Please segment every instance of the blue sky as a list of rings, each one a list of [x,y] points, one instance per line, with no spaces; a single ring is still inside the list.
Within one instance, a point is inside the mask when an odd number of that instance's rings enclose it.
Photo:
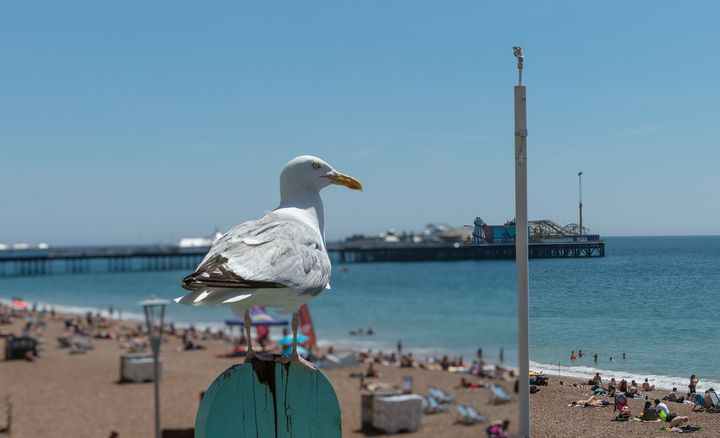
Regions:
[[[720,61],[716,53],[718,5],[712,2],[479,2],[304,2],[286,3],[214,2],[211,6],[177,1],[169,2],[17,2],[0,5],[0,133],[2,205],[0,216],[0,242],[47,241],[53,244],[87,244],[171,241],[183,236],[203,235],[258,216],[278,203],[277,177],[283,164],[297,154],[316,154],[365,183],[362,194],[334,186],[324,191],[328,238],[394,229],[419,229],[429,222],[468,224],[479,214],[489,223],[501,223],[514,216],[513,116],[512,97],[517,75],[511,46],[522,45],[526,56],[525,83],[528,87],[529,216],[567,223],[577,221],[577,171],[583,171],[585,222],[593,232],[616,235],[720,234],[717,122],[720,93],[715,77]]]

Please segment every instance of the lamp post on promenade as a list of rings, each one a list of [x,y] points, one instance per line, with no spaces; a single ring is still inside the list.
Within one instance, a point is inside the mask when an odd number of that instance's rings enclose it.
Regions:
[[[583,208],[582,199],[582,177],[583,173],[582,171],[578,173],[579,181],[579,233],[581,237],[583,234],[583,216],[582,212]]]
[[[159,354],[162,337],[165,308],[168,302],[164,300],[152,297],[138,303],[143,307],[145,314],[148,335],[153,355],[154,371],[154,378],[155,418],[155,438],[161,438],[160,413],[159,382]]]
[[[527,202],[527,139],[526,116],[526,89],[522,84],[522,76],[524,56],[520,47],[513,47],[514,53],[517,60],[518,76],[518,84],[514,88],[515,128],[515,188],[516,258],[516,262],[518,278],[518,332],[519,340],[518,344],[519,372],[519,427],[520,435],[524,437],[530,437],[529,375],[529,315],[528,292],[528,225]]]

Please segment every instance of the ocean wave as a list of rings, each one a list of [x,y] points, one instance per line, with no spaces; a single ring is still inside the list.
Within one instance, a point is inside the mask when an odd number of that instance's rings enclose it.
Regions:
[[[619,382],[622,378],[629,382],[634,380],[640,384],[647,378],[652,385],[655,385],[656,389],[665,389],[670,390],[674,387],[678,388],[681,393],[686,389],[689,382],[688,377],[682,377],[661,375],[645,374],[619,370],[606,370],[584,366],[568,366],[544,364],[530,361],[530,371],[542,372],[550,376],[556,375],[584,380],[590,380],[598,371],[605,382],[614,377]],[[702,379],[698,382],[697,391],[703,391],[710,388],[720,388],[720,382]]]

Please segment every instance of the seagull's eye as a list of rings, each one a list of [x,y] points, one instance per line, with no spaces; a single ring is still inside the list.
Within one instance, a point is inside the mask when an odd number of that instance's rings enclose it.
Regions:
[[[314,169],[318,169],[322,166],[319,163],[315,162],[311,164]]]

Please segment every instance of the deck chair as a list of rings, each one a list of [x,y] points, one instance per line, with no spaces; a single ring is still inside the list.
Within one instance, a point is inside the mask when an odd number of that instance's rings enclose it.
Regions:
[[[429,414],[447,412],[449,405],[446,403],[439,403],[433,396],[429,396],[424,399],[425,410],[425,414]]]
[[[465,405],[465,407],[472,418],[477,422],[482,422],[486,420],[485,416],[481,415],[475,408],[469,405]]]
[[[86,352],[87,350],[83,345],[79,343],[74,342],[70,344],[70,354],[82,354]]]
[[[712,389],[711,389],[707,391],[711,402],[711,406],[707,407],[707,411],[710,412],[716,412],[714,413],[720,412],[720,398],[719,398],[717,393]]]
[[[456,407],[459,415],[458,422],[463,423],[461,424],[471,425],[485,420],[485,417],[479,414],[475,409],[470,406],[462,404],[458,404]]]
[[[91,341],[88,337],[84,336],[81,336],[77,338],[75,342],[80,345],[87,350],[93,349],[95,348]]]
[[[693,400],[694,404],[691,410],[694,411],[698,408],[697,411],[703,410],[707,407],[705,401],[703,394],[700,394],[696,393],[695,395],[695,399]]]
[[[505,403],[510,401],[513,397],[512,393],[507,392],[504,388],[498,385],[493,384],[490,388],[492,392],[493,396],[491,401],[495,404]]]
[[[452,395],[447,394],[443,391],[433,386],[428,386],[428,390],[433,398],[434,397],[438,402],[443,403],[449,403],[455,400]]]

